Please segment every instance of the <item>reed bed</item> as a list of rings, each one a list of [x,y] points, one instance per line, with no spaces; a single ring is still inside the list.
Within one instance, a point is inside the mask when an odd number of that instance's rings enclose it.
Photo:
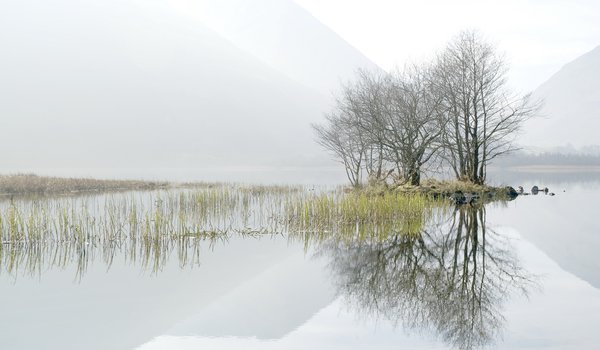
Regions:
[[[14,175],[0,175],[0,195],[8,196],[13,195],[36,194],[53,194],[66,193],[89,192],[115,191],[134,190],[151,190],[168,187],[170,183],[164,182],[133,180],[104,180],[85,178],[66,178],[39,176],[32,174],[16,174]]]
[[[315,191],[299,187],[212,184],[191,189],[178,189],[56,198],[40,198],[13,200],[0,203],[0,269],[12,273],[20,270],[38,273],[43,266],[55,267],[75,265],[79,275],[85,271],[90,260],[100,257],[109,267],[116,255],[154,271],[159,271],[175,253],[182,266],[192,266],[199,261],[200,242],[213,242],[230,239],[231,235],[260,236],[267,234],[288,234],[291,238],[318,239],[324,237],[346,240],[365,237],[379,239],[398,234],[417,236],[434,208],[442,204],[424,196],[393,193],[378,195],[354,192],[346,193],[340,189],[333,191]]]
[[[116,251],[129,260],[158,272],[175,253],[181,265],[193,265],[192,261],[198,261],[199,242],[226,240],[230,235],[259,236],[283,231],[279,216],[286,198],[296,195],[298,189],[291,187],[288,192],[282,187],[271,189],[264,187],[256,189],[250,186],[232,185],[199,187],[193,190],[177,189],[143,192],[50,198],[23,198],[0,203],[0,270],[12,273],[18,271],[39,272],[42,265],[57,267],[76,264],[78,271],[84,271],[88,260],[94,258],[94,254],[102,256],[102,260],[109,265]]]
[[[25,201],[12,201],[0,207],[0,238],[3,244],[22,243],[79,241],[101,242],[128,239],[157,239],[162,238],[173,239],[181,237],[200,236],[213,232],[235,232],[242,233],[268,230],[274,232],[281,230],[277,215],[281,208],[281,199],[286,198],[284,194],[273,195],[268,192],[255,193],[242,190],[235,187],[218,187],[194,191],[164,191],[147,194],[95,197],[56,199],[36,199]]]
[[[446,206],[443,202],[434,200],[429,197],[418,194],[386,193],[377,195],[361,192],[342,193],[338,191],[334,194],[320,194],[301,198],[287,205],[286,210],[288,229],[290,233],[311,236],[333,236],[341,240],[349,240],[367,238],[384,239],[391,235],[399,235],[418,236],[426,220],[432,215],[434,208]]]

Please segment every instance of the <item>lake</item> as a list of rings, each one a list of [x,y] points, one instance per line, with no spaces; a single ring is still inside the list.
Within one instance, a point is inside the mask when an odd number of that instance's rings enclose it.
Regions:
[[[538,174],[495,174],[513,185],[549,187],[556,195],[522,196],[511,202],[456,209],[450,206],[432,211],[420,225],[420,235],[401,235],[392,224],[389,229],[358,230],[353,234],[341,236],[339,227],[295,230],[275,216],[297,197],[321,190],[309,186],[277,189],[217,189],[162,191],[72,197],[7,199],[0,202],[4,235],[0,263],[0,294],[3,299],[0,339],[1,349],[350,349],[484,349],[593,349],[599,344],[600,304],[600,223],[595,216],[600,188],[600,177]],[[34,242],[26,243],[19,226],[27,227]]]

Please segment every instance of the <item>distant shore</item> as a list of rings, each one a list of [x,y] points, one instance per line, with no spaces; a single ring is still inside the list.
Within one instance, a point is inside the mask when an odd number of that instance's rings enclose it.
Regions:
[[[170,182],[133,180],[107,180],[87,178],[66,178],[60,177],[40,176],[33,174],[16,174],[12,175],[0,175],[0,195],[4,196],[38,194],[62,194],[92,192],[138,190],[152,190],[171,186]]]
[[[63,195],[108,192],[131,191],[141,191],[174,188],[187,188],[212,187],[219,183],[197,182],[176,182],[160,181],[78,178],[43,176],[32,174],[15,174],[11,175],[0,175],[0,197],[36,195]],[[364,194],[381,195],[389,193],[412,195],[418,194],[433,198],[448,198],[459,204],[463,204],[476,202],[483,203],[499,200],[513,200],[517,195],[515,189],[509,186],[499,186],[479,185],[467,181],[424,179],[418,187],[407,184],[370,184],[359,187],[358,191]],[[554,171],[553,168],[547,167],[538,168],[542,171]],[[251,186],[254,190],[259,191],[266,186]],[[600,167],[596,170],[600,172]]]
[[[543,173],[547,173],[551,172],[556,173],[566,173],[589,172],[600,172],[600,166],[596,165],[531,165],[522,165],[520,166],[511,166],[506,168],[507,170],[519,172]]]

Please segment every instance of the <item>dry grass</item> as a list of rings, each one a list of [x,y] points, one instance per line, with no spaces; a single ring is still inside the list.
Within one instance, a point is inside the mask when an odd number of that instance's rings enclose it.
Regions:
[[[430,195],[448,195],[459,191],[465,193],[486,193],[499,191],[503,189],[485,185],[480,185],[465,181],[456,181],[458,180],[447,181],[432,179],[427,179],[422,181],[420,186],[402,185],[395,188],[393,191],[405,193],[418,193]]]
[[[189,191],[163,191],[94,197],[67,197],[56,199],[43,198],[30,200],[15,200],[0,206],[0,239],[3,244],[81,241],[100,242],[127,240],[147,240],[178,239],[182,237],[201,236],[216,232],[220,233],[235,232],[243,233],[260,231],[267,228],[271,231],[278,231],[275,213],[281,208],[280,197],[268,196],[258,196],[238,191],[233,188],[223,187],[219,188]]]
[[[85,192],[119,191],[128,190],[152,190],[167,187],[170,183],[164,182],[129,180],[103,180],[87,178],[66,178],[39,176],[32,174],[18,174],[14,175],[0,175],[0,195],[52,194],[72,193]]]
[[[229,235],[254,236],[284,232],[279,215],[291,196],[299,195],[292,187],[287,193],[284,187],[272,188],[262,187],[252,190],[246,186],[242,191],[236,184],[184,190],[176,189],[112,194],[51,197],[18,198],[0,203],[0,274],[4,271],[14,275],[21,272],[29,274],[36,273],[47,267],[76,264],[78,277],[83,274],[90,260],[88,254],[99,254],[109,266],[116,255],[124,256],[127,261],[132,261],[156,272],[164,266],[171,255],[176,254],[181,266],[192,266],[199,262],[200,242],[215,242],[228,239]]]

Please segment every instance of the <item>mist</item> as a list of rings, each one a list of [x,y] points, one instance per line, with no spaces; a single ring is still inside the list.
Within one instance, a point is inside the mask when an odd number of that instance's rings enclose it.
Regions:
[[[57,173],[76,170],[90,176],[123,173],[122,169],[176,169],[183,169],[330,166],[334,164],[314,143],[309,124],[320,120],[329,107],[333,98],[330,91],[357,68],[370,64],[366,58],[317,21],[291,2],[264,1],[261,7],[244,7],[243,17],[255,24],[248,30],[221,30],[225,36],[209,27],[195,16],[182,13],[180,3],[129,1],[24,1],[8,3],[0,14],[0,38],[5,52],[0,56],[2,136],[0,143],[3,151],[2,172],[31,171]],[[263,34],[272,32],[285,16],[290,18],[278,41]],[[212,9],[216,14],[221,7],[240,5],[237,1],[213,3]],[[210,6],[205,1],[190,13],[205,13]],[[130,175],[153,177],[146,171],[138,171]],[[319,58],[326,56],[330,63],[324,66]],[[264,15],[269,8],[275,9],[275,15]],[[307,29],[312,32],[309,38],[303,36]],[[163,171],[158,177],[171,176]],[[255,21],[260,16],[268,20]],[[243,38],[231,33],[243,33]],[[335,62],[346,62],[338,67]]]
[[[593,214],[600,191],[600,32],[597,0],[518,1],[260,0],[5,0],[0,7],[0,291],[6,303],[0,323],[0,349],[113,349],[117,350],[188,349],[395,349],[521,349],[528,347],[591,349],[598,346],[600,315],[600,225]]]

